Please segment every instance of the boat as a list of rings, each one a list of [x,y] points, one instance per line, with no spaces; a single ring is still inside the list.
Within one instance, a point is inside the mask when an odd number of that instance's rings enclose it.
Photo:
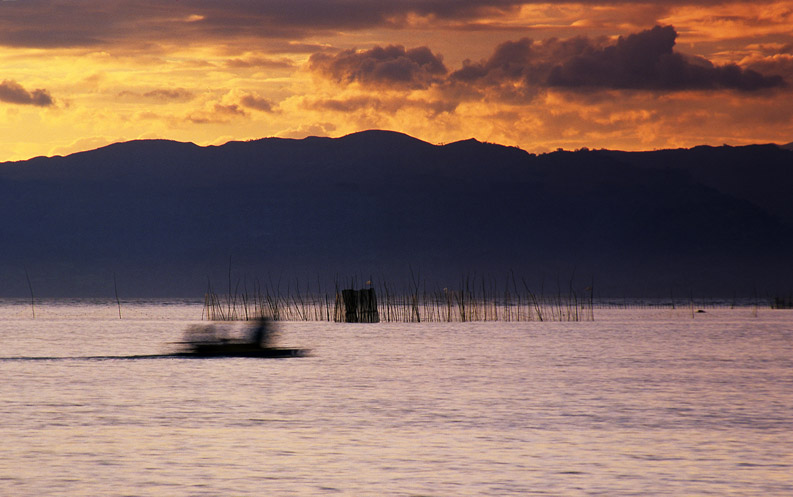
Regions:
[[[182,345],[182,349],[170,355],[177,357],[212,358],[233,357],[256,358],[278,358],[301,357],[308,355],[308,350],[297,348],[277,347],[272,345],[276,333],[273,328],[272,321],[268,319],[260,319],[244,333],[248,337],[239,337],[240,333],[226,325],[215,324],[201,325],[194,325],[188,328],[185,334],[185,340],[177,343]]]
[[[277,358],[302,357],[307,355],[307,349],[275,347],[264,347],[253,345],[249,343],[238,343],[218,342],[216,343],[198,343],[186,344],[185,349],[170,355],[177,357],[194,357],[198,358],[229,357],[262,358]]]

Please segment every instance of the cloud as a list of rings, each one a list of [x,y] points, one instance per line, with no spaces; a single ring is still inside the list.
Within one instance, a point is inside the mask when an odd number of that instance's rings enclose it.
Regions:
[[[320,99],[308,102],[305,107],[314,110],[347,113],[353,113],[361,111],[368,112],[372,111],[381,113],[394,114],[405,109],[420,110],[434,116],[444,113],[452,113],[456,107],[456,103],[443,100],[414,99],[395,97],[385,98],[381,96],[370,96],[360,95],[355,97]]]
[[[365,86],[382,87],[394,87],[416,89],[425,88],[446,74],[447,70],[440,55],[433,54],[428,47],[420,47],[406,50],[402,45],[390,45],[384,48],[377,46],[369,50],[358,51],[354,50],[346,50],[333,55],[322,53],[313,54],[308,62],[310,68],[340,83],[346,84],[357,82]]]
[[[543,83],[544,77],[552,67],[552,57],[540,53],[545,46],[535,44],[531,39],[523,38],[516,41],[508,41],[498,45],[489,59],[478,62],[464,61],[462,68],[450,74],[449,81],[458,87],[451,88],[460,94],[461,89],[473,92],[475,97],[480,98],[484,92],[497,95],[499,99],[525,101],[534,97]],[[559,52],[565,43],[561,42],[561,46],[549,52]],[[547,43],[558,44],[557,39]]]
[[[177,88],[173,89],[158,89],[149,91],[143,94],[144,97],[165,101],[176,100],[180,101],[189,100],[194,96],[192,92],[183,88]]]
[[[13,80],[4,80],[0,85],[0,102],[23,105],[30,105],[42,107],[54,106],[54,102],[48,91],[44,89],[36,89],[32,91],[28,91],[17,82]]]
[[[754,91],[785,86],[785,81],[779,76],[765,76],[755,71],[741,68],[734,64],[717,66],[702,58],[687,57],[673,50],[677,34],[672,26],[657,26],[649,30],[619,38],[616,44],[604,47],[583,46],[581,51],[554,67],[547,79],[548,86],[572,88],[603,88],[670,91],[691,90],[728,89],[742,91]]]
[[[274,106],[272,102],[268,99],[249,94],[243,96],[240,100],[240,104],[245,107],[256,110],[264,112],[274,112]]]
[[[604,90],[635,90],[669,92],[689,90],[711,90],[728,89],[746,92],[787,86],[785,80],[779,75],[764,75],[756,71],[733,64],[718,66],[701,57],[690,57],[674,51],[677,34],[673,26],[657,27],[621,38],[613,43],[605,38],[595,39],[580,37],[563,40],[553,38],[540,42],[525,38],[500,44],[489,59],[478,62],[465,61],[463,67],[450,75],[450,82],[469,86],[475,90],[496,90],[502,98],[531,98],[541,88],[559,88],[579,91]]]
[[[196,124],[223,124],[231,122],[233,119],[241,117],[248,117],[247,113],[239,104],[231,104],[215,103],[210,106],[208,110],[201,110],[191,113],[186,117],[186,121]]]
[[[235,104],[230,104],[226,105],[218,103],[214,104],[214,111],[216,114],[234,116],[246,116],[247,114],[239,105]]]
[[[225,64],[227,68],[237,69],[256,68],[279,69],[290,69],[294,67],[294,63],[290,60],[286,58],[275,59],[263,57],[248,57],[246,58],[235,58],[227,60]]]
[[[160,101],[160,102],[181,101],[188,101],[193,99],[194,95],[192,91],[182,88],[164,88],[162,89],[156,89],[141,93],[125,90],[118,93],[118,97],[143,98]]]
[[[290,138],[301,139],[310,136],[318,136],[323,137],[328,136],[334,132],[337,128],[335,124],[327,122],[321,122],[323,123],[303,124],[296,128],[286,130],[279,133],[276,136],[283,138]]]
[[[183,44],[214,42],[220,39],[303,39],[319,34],[333,34],[343,30],[356,30],[380,27],[402,27],[412,15],[441,19],[475,19],[480,14],[496,11],[511,11],[524,2],[517,0],[347,0],[340,2],[321,0],[269,0],[265,2],[254,2],[247,0],[182,0],[178,2],[163,2],[159,0],[138,0],[134,2],[124,2],[101,0],[27,0],[14,2],[3,2],[0,18],[0,45],[46,48],[65,47],[87,47],[132,42],[157,44],[166,40]]]
[[[274,31],[277,35],[287,35],[295,37],[303,37],[309,33],[347,31],[383,27],[399,28],[408,24],[411,17],[457,20],[473,20],[486,13],[499,12],[512,12],[525,2],[521,0],[346,0],[342,2],[322,0],[269,0],[265,2],[252,2],[245,0],[231,0],[223,2],[204,1],[182,1],[183,7],[201,14],[204,18],[199,24],[218,32],[234,32],[248,34]],[[268,26],[268,30],[262,30],[262,26]]]
[[[528,7],[545,14],[588,9],[589,15],[566,19],[556,27],[578,28],[588,23],[614,25],[620,23],[604,12],[616,11],[621,15],[628,11],[645,12],[625,21],[633,25],[645,25],[663,18],[673,7],[698,8],[724,4],[724,0],[672,0],[661,2],[642,0],[584,0],[556,2],[545,0],[277,0],[258,1],[242,0],[185,0],[166,2],[159,0],[138,0],[131,2],[100,0],[22,0],[0,2],[0,45],[43,48],[74,47],[106,47],[124,45],[138,49],[156,47],[167,42],[184,45],[212,45],[238,43],[248,48],[258,40],[305,40],[330,37],[354,31],[392,29],[453,27],[460,29],[515,29],[515,22]],[[758,0],[749,4],[758,11],[780,12],[789,7],[773,0]],[[538,16],[529,16],[527,25],[537,24]],[[788,26],[780,14],[772,22],[782,19],[780,30]],[[736,9],[731,1],[724,9]]]
[[[763,74],[778,74],[785,78],[786,81],[793,81],[793,44],[788,44],[784,45],[751,47],[755,49],[749,53],[740,63],[744,66]]]
[[[51,149],[48,155],[52,156],[57,155],[65,156],[76,152],[96,149],[115,143],[126,141],[126,139],[122,137],[118,137],[112,138],[104,136],[92,136],[78,139],[69,144],[57,146]]]
[[[404,105],[404,99],[391,100],[391,103],[386,103],[383,99],[364,95],[346,98],[328,99],[322,99],[306,103],[306,107],[314,110],[340,112],[345,113],[354,112],[360,110],[371,110],[379,112],[395,112]]]

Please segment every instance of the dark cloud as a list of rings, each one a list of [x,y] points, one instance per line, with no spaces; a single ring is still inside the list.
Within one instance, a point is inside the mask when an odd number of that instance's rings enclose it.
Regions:
[[[181,88],[175,89],[158,89],[146,92],[142,96],[149,98],[166,101],[173,100],[188,100],[192,99],[194,95],[191,91]]]
[[[704,59],[687,57],[673,50],[677,34],[672,26],[661,27],[657,26],[650,30],[620,38],[614,45],[601,48],[588,48],[554,67],[547,79],[548,86],[575,88],[604,88],[671,91],[686,90],[729,89],[744,91],[753,91],[784,86],[784,80],[778,76],[764,76],[755,71],[743,69],[735,64],[716,66]]]
[[[494,93],[502,100],[529,100],[538,92],[553,64],[553,58],[549,54],[561,51],[557,47],[549,50],[550,45],[563,45],[567,42],[551,40],[544,45],[537,45],[530,39],[524,38],[516,41],[508,41],[498,45],[489,59],[480,62],[464,61],[462,68],[452,73],[449,79],[452,84],[452,91],[460,92],[468,91],[479,97],[483,96],[483,92]]]
[[[775,74],[783,76],[786,81],[793,81],[793,56],[783,53],[780,54],[754,61],[747,67],[762,74]]]
[[[132,3],[113,0],[21,0],[13,2],[0,2],[0,45],[35,47],[43,48],[154,43],[165,41],[184,43],[200,43],[246,39],[302,39],[322,33],[331,34],[341,31],[385,27],[397,28],[405,25],[410,16],[415,15],[440,20],[475,20],[485,13],[508,13],[526,2],[518,0],[361,0],[330,1],[326,0],[272,0],[257,2],[246,0],[181,0],[177,2],[164,2],[160,0],[138,0]]]
[[[31,105],[35,106],[46,107],[54,105],[54,101],[48,91],[44,89],[36,89],[32,91],[27,90],[17,82],[12,80],[4,80],[0,85],[0,102],[23,105]]]
[[[235,104],[228,104],[228,105],[216,103],[214,106],[214,112],[217,114],[233,116],[246,116],[247,114],[239,105]]]
[[[527,38],[516,41],[508,41],[498,45],[490,59],[477,64],[466,60],[462,69],[455,71],[452,75],[452,79],[469,82],[484,79],[498,80],[507,79],[515,80],[524,78],[528,76],[527,70],[530,66],[530,62],[532,58],[532,47],[533,41]]]
[[[336,32],[340,30],[361,29],[386,26],[391,27],[402,27],[411,15],[445,19],[473,20],[486,13],[509,12],[528,2],[517,0],[347,0],[339,1],[317,0],[269,0],[265,2],[252,2],[248,0],[230,0],[222,2],[208,0],[180,1],[198,14],[205,15],[204,25],[218,31],[255,31],[261,34],[263,24],[269,28],[285,32],[290,30],[293,34],[321,31]]]
[[[552,87],[580,90],[603,89],[665,91],[728,89],[742,91],[753,91],[786,86],[785,80],[779,75],[766,76],[756,71],[733,65],[717,66],[703,58],[687,56],[674,51],[676,33],[673,27],[656,26],[652,29],[620,38],[614,44],[604,38],[598,39],[578,37],[565,40],[551,39],[537,43],[527,38],[500,44],[489,59],[478,62],[466,61],[461,69],[450,74],[450,81],[480,90],[497,90],[502,98],[530,98],[538,89]]]
[[[159,101],[165,103],[173,101],[188,101],[194,98],[193,92],[183,88],[177,88],[169,89],[156,89],[141,93],[125,90],[118,93],[118,97],[125,97],[137,99],[144,98]]]
[[[254,95],[244,95],[240,101],[241,105],[248,108],[265,112],[274,112],[274,106],[272,102],[266,98],[258,97]]]
[[[227,123],[236,118],[249,116],[239,104],[229,104],[215,103],[210,111],[204,110],[194,112],[187,116],[186,120],[195,124],[210,124]]]
[[[176,2],[164,2],[160,0],[138,0],[132,3],[109,0],[21,0],[13,2],[0,2],[0,45],[47,48],[110,45],[120,43],[155,43],[166,41],[184,43],[257,38],[281,38],[300,39],[319,33],[335,33],[339,30],[360,29],[382,26],[398,26],[411,14],[459,17],[471,17],[484,10],[496,8],[503,9],[519,3],[514,0],[487,0],[479,3],[469,0],[406,0],[402,1],[374,0],[269,0],[265,2],[253,2],[249,0],[183,0]]]
[[[126,38],[134,38],[139,44],[148,38],[139,38],[140,32],[136,33],[133,27],[136,23],[140,29],[146,31],[155,25],[162,25],[162,21],[157,21],[161,16],[162,7],[151,9],[148,13],[136,5],[124,5],[117,1],[81,0],[66,1],[58,0],[30,0],[0,3],[0,45],[42,48],[75,47],[93,47],[108,44]],[[142,1],[141,4],[146,3],[154,4],[154,1]]]
[[[364,85],[377,87],[384,86],[388,87],[393,86],[407,88],[425,88],[446,74],[447,70],[440,55],[433,54],[428,47],[420,47],[407,50],[402,46],[392,45],[385,47],[376,47],[364,51],[346,50],[334,55],[322,53],[311,55],[308,66],[313,70],[322,73],[340,83],[358,82]]]
[[[123,45],[128,49],[153,50],[163,43],[194,44],[231,44],[236,42],[250,49],[250,42],[255,40],[286,41],[292,42],[347,31],[384,28],[397,29],[412,25],[410,20],[417,17],[439,26],[472,26],[476,29],[483,29],[482,17],[509,19],[524,4],[550,4],[547,0],[275,0],[260,1],[240,0],[183,0],[167,2],[156,0],[121,1],[117,0],[20,0],[0,2],[0,45],[46,48],[69,47],[109,47]],[[624,5],[651,8],[655,19],[661,16],[661,12],[673,5],[703,6],[723,3],[723,0],[671,0],[663,2],[650,2],[646,0],[568,0],[560,3],[603,6]],[[505,22],[504,29],[515,29]],[[297,43],[293,49],[304,51]]]

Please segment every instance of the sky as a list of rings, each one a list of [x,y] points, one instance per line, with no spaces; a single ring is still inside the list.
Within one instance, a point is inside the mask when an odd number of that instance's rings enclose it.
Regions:
[[[708,145],[793,142],[793,1],[724,2],[715,0],[538,2],[513,0],[169,0],[0,0],[0,161],[66,154],[135,139],[164,138],[206,145],[268,137],[340,136],[367,129],[389,129],[433,143],[446,143],[469,138],[519,147],[536,153],[562,149],[595,148],[647,150]]]

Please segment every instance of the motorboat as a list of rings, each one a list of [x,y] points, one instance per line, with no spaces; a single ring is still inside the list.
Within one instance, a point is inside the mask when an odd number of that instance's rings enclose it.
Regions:
[[[307,355],[306,349],[275,347],[261,347],[246,343],[222,342],[215,343],[196,343],[188,344],[185,349],[171,355],[178,357],[198,357],[203,358],[220,357],[275,358],[300,357]]]
[[[275,358],[301,357],[308,355],[308,349],[292,348],[272,346],[276,335],[271,319],[260,319],[241,333],[235,328],[226,323],[216,323],[190,326],[185,333],[185,339],[177,343],[183,347],[172,356],[183,357],[209,358],[218,357]]]

